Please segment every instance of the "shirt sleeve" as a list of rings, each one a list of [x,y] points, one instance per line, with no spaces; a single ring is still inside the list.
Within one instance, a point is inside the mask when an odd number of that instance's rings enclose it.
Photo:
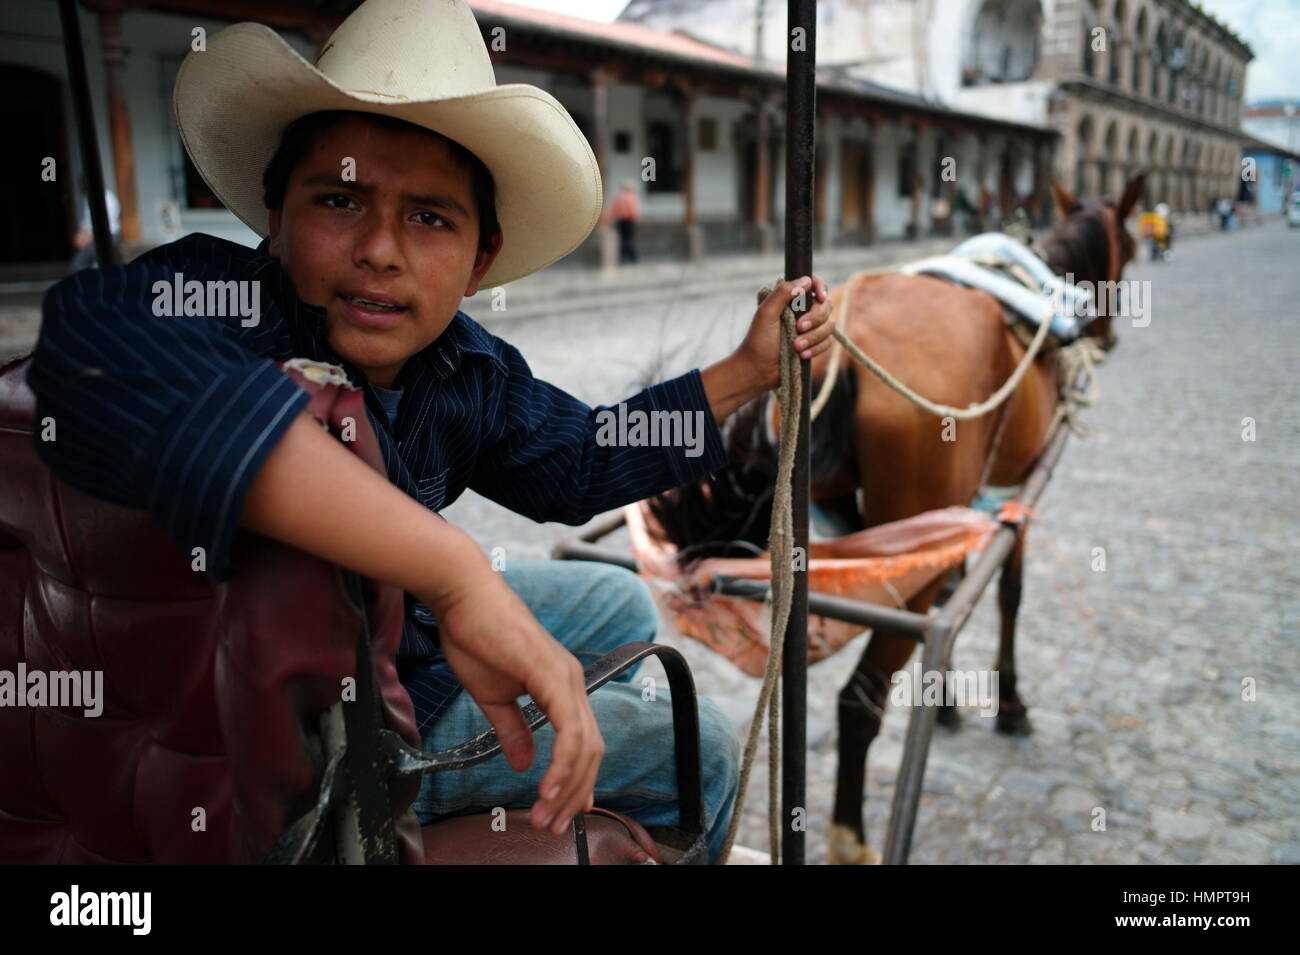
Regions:
[[[57,477],[95,497],[147,511],[186,551],[204,547],[207,569],[223,581],[230,576],[229,554],[248,488],[265,457],[311,397],[280,371],[272,356],[284,350],[288,339],[282,320],[263,294],[257,323],[245,328],[243,316],[159,316],[155,283],[172,284],[176,267],[139,261],[123,266],[82,271],[53,285],[43,301],[43,324],[26,379],[36,398],[36,452]],[[212,265],[192,273],[188,267],[184,278],[212,278],[217,270]],[[47,422],[54,424],[52,440],[42,438]]]
[[[483,440],[470,484],[473,490],[533,520],[579,525],[604,512],[691,482],[729,462],[720,431],[710,408],[698,368],[647,388],[617,405],[592,407],[551,384],[534,377],[519,350],[497,339],[507,372],[496,371],[485,397]]]

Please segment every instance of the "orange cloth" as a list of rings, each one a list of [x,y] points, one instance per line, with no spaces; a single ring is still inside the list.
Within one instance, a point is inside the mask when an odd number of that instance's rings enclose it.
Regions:
[[[631,191],[623,190],[616,195],[610,208],[610,215],[614,221],[629,219],[639,222],[640,214],[640,207],[638,197]]]
[[[809,541],[809,590],[892,607],[913,596],[937,577],[961,563],[969,552],[983,548],[999,525],[982,514],[967,508],[953,507],[928,512],[828,541]],[[666,540],[644,501],[624,508],[634,556],[660,607],[672,618],[679,631],[702,642],[753,677],[763,675],[769,648],[770,607],[759,602],[710,592],[714,574],[763,580],[770,579],[770,557],[701,560],[684,569],[679,564],[675,548]],[[862,626],[810,613],[808,623],[809,663],[831,655],[864,630]]]

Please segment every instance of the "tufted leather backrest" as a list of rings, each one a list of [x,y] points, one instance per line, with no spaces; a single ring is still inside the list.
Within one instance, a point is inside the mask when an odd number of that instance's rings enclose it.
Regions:
[[[235,546],[232,579],[224,584],[191,567],[191,558],[143,512],[95,499],[56,479],[35,453],[34,398],[24,382],[28,358],[0,368],[0,673],[75,671],[102,672],[102,713],[89,716],[79,707],[0,705],[0,863],[213,863],[258,861],[312,800],[323,766],[317,731],[318,716],[340,699],[344,679],[353,675],[362,613],[347,597],[338,567],[258,535],[241,531]],[[403,612],[400,590],[367,582],[367,607],[376,673],[388,726],[419,747],[411,705],[394,669]],[[357,438],[346,445],[382,471],[360,392],[344,386],[317,383],[286,369],[313,397],[307,410],[325,422],[353,418]],[[409,808],[417,783],[394,781],[391,792],[402,862],[422,862],[421,832]]]

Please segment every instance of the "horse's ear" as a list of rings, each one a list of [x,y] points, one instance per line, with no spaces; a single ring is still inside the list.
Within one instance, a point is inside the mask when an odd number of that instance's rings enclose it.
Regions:
[[[1062,216],[1068,216],[1081,205],[1076,198],[1056,181],[1052,179],[1050,186],[1054,199]]]
[[[1127,184],[1124,192],[1116,207],[1118,222],[1124,222],[1142,197],[1144,192],[1145,172],[1141,172],[1130,180]]]

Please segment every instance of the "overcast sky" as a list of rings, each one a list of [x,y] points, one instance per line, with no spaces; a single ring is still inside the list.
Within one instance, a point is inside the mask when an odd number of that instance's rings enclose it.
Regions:
[[[1300,0],[1200,0],[1201,6],[1228,24],[1251,45],[1256,57],[1247,70],[1247,99],[1291,97],[1300,98]],[[626,0],[510,0],[520,5],[546,9],[606,22],[613,20],[626,5]],[[777,6],[780,0],[769,0],[770,5]]]

